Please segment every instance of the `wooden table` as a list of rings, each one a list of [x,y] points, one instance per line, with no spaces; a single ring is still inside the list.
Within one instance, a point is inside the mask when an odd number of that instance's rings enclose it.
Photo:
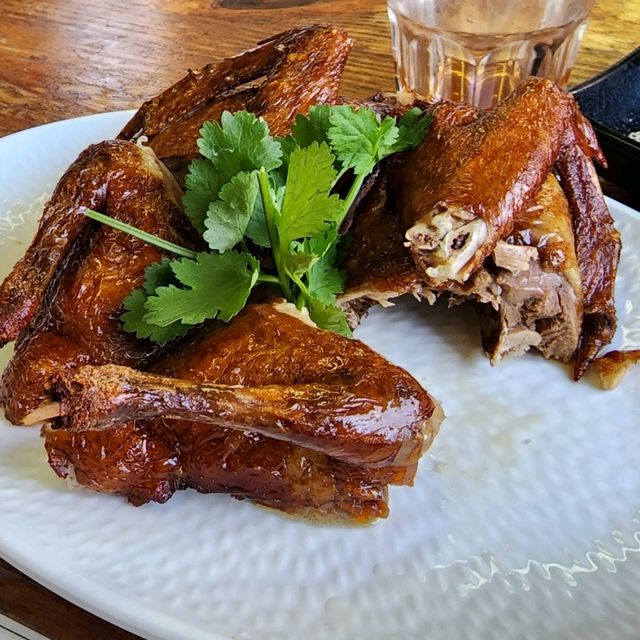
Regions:
[[[265,36],[297,25],[319,22],[331,22],[347,28],[356,43],[344,77],[344,93],[357,96],[371,95],[373,89],[394,89],[394,74],[384,0],[108,0],[101,2],[90,0],[2,0],[0,27],[0,136],[51,121],[100,112],[134,108],[182,76],[188,67],[194,68],[246,49]],[[135,637],[102,621],[57,597],[0,559],[0,612],[13,618],[55,640],[131,640]],[[598,0],[571,81],[579,82],[606,68],[640,44],[640,0]]]

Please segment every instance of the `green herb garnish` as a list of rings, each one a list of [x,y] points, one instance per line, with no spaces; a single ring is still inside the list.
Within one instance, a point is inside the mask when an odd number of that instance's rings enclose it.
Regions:
[[[265,120],[245,111],[223,114],[220,123],[205,122],[198,145],[202,158],[192,161],[186,178],[185,211],[210,250],[196,253],[87,208],[86,215],[182,257],[148,266],[144,285],[124,299],[124,330],[161,344],[186,334],[190,327],[209,319],[229,320],[244,307],[256,283],[278,284],[283,296],[299,308],[305,307],[317,325],[344,335],[351,335],[344,314],[336,304],[336,297],[344,288],[344,276],[336,263],[340,226],[366,179],[385,156],[416,146],[423,138],[431,119],[414,108],[399,120],[389,117],[382,119],[370,109],[345,106],[313,106],[307,116],[298,115],[289,136],[278,138],[271,137]],[[337,182],[347,195],[342,199],[336,192]],[[262,248],[270,251],[270,261],[264,260]]]

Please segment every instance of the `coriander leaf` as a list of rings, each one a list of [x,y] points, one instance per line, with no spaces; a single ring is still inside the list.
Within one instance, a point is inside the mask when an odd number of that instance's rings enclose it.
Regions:
[[[200,132],[201,137],[197,143],[201,154],[212,162],[221,184],[227,184],[237,173],[257,170],[263,167],[268,171],[275,169],[281,165],[282,149],[276,140],[271,137],[267,124],[263,119],[245,111],[240,111],[233,114],[225,110],[222,115],[220,122],[205,122]]]
[[[277,222],[279,236],[283,247],[288,248],[290,242],[297,239],[314,236],[323,233],[328,227],[330,223],[339,219],[343,210],[343,204],[337,195],[330,195],[330,191],[337,174],[333,166],[334,157],[326,143],[314,142],[305,149],[296,148],[291,155],[285,193],[280,216]]]
[[[309,294],[326,304],[334,304],[336,295],[343,291],[345,282],[344,273],[336,266],[338,247],[338,233],[337,228],[333,227],[326,234],[305,241],[307,251],[319,257],[311,266],[308,271],[307,277]]]
[[[124,299],[123,305],[126,310],[121,317],[124,323],[124,330],[131,333],[135,333],[137,338],[148,338],[159,345],[163,345],[176,338],[186,335],[189,331],[190,327],[177,321],[163,327],[145,322],[144,317],[147,311],[145,305],[148,298],[142,289],[137,289]]]
[[[175,281],[175,277],[170,267],[170,260],[165,258],[162,262],[152,264],[145,269],[145,281],[143,287],[132,292],[124,299],[123,304],[126,311],[122,314],[121,319],[124,324],[124,330],[131,333],[135,333],[137,338],[148,338],[157,343],[163,345],[177,337],[185,335],[189,331],[189,327],[177,321],[165,327],[150,324],[143,319],[147,311],[145,307],[148,297],[154,293],[156,288],[162,284],[168,284]]]
[[[160,262],[154,263],[145,268],[145,280],[143,285],[143,289],[148,295],[152,295],[157,287],[172,284],[176,282],[175,276],[171,267],[172,260],[168,258],[163,258]]]
[[[376,156],[376,163],[393,152],[392,150],[397,143],[399,135],[399,130],[396,124],[396,119],[387,115],[381,122],[378,131],[378,146]]]
[[[207,319],[218,318],[226,322],[239,312],[244,306],[259,274],[259,262],[250,254],[231,251],[223,254],[213,253],[201,253],[196,260],[184,259],[172,261],[171,267],[180,284],[186,288],[179,288],[174,285],[160,287],[156,289],[155,295],[149,297],[146,306],[148,312],[143,318],[148,323],[166,326],[178,320],[185,324],[198,324]]]
[[[286,270],[291,276],[300,277],[307,273],[314,263],[318,260],[318,256],[305,250],[305,244],[298,242],[293,242],[290,247],[290,252],[286,259]]]
[[[195,228],[202,233],[205,229],[204,222],[209,204],[217,198],[221,184],[213,166],[208,160],[200,159],[195,159],[190,164],[185,180],[186,191],[183,197],[185,211]]]
[[[349,106],[338,106],[331,109],[328,137],[332,148],[345,168],[352,168],[357,176],[365,176],[371,173],[377,163],[381,159],[380,150],[386,150],[393,147],[397,140],[399,134],[395,123],[395,119],[387,116],[381,123],[379,116],[370,109],[365,107],[355,110]]]
[[[346,337],[352,337],[352,333],[344,313],[339,307],[334,304],[326,304],[316,298],[311,298],[309,305],[309,311],[311,319],[315,322],[318,327],[337,333]]]
[[[267,248],[271,247],[269,235],[264,210],[263,203],[261,197],[257,197],[244,234],[257,245],[261,247]]]
[[[277,139],[281,146],[283,153],[283,166],[288,166],[291,154],[298,145],[301,149],[309,146],[314,142],[320,143],[324,142],[328,143],[327,132],[330,126],[329,117],[332,108],[328,105],[316,105],[311,107],[307,115],[298,114],[291,128],[291,135]]]
[[[282,165],[279,171],[285,174],[289,164],[291,154],[297,146],[299,146],[295,139],[292,135],[276,138],[281,148],[282,156]]]
[[[333,248],[333,257],[335,257],[335,244],[338,240],[339,236],[337,227],[334,223],[323,235],[316,236],[305,241],[306,249],[320,258],[324,257],[329,250]]]
[[[332,108],[328,105],[316,105],[311,107],[307,115],[298,114],[294,123],[291,128],[293,137],[298,146],[305,148],[309,146],[314,142],[320,143],[324,142],[328,142],[327,133],[330,126],[330,115]]]
[[[204,223],[207,230],[202,236],[212,250],[223,252],[231,249],[243,239],[258,197],[259,189],[255,172],[248,173],[242,172],[233,177],[220,191],[219,200],[211,203]]]
[[[345,282],[345,277],[342,271],[324,259],[314,263],[308,273],[308,277],[309,283],[308,287],[311,294],[321,301],[327,304],[335,302],[336,295],[340,293],[344,290]]]
[[[393,153],[410,149],[418,145],[424,138],[432,120],[432,114],[423,114],[421,109],[414,107],[401,117],[397,125],[399,133],[397,141],[390,148],[389,153]]]
[[[279,211],[282,207],[286,188],[286,174],[282,175],[279,171],[273,171],[269,176],[269,184],[273,202]]]

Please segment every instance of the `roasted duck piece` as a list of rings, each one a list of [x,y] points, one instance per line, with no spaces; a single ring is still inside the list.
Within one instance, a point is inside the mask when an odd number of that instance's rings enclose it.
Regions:
[[[67,170],[45,212],[35,241],[0,289],[0,344],[14,339],[29,326],[29,334],[20,339],[16,354],[4,376],[4,399],[9,419],[16,423],[44,419],[47,411],[30,415],[41,402],[52,371],[85,363],[116,363],[140,366],[156,351],[146,342],[139,343],[122,331],[118,320],[122,299],[142,282],[144,267],[162,257],[160,252],[114,231],[100,230],[97,241],[92,238],[95,228],[81,213],[83,207],[94,208],[178,243],[189,244],[185,236],[191,233],[180,210],[182,194],[179,187],[152,152],[122,140],[91,147]],[[197,154],[196,135],[203,121],[220,115],[223,110],[248,109],[264,116],[276,133],[286,133],[296,114],[317,102],[334,100],[351,42],[344,32],[334,28],[316,26],[284,33],[264,42],[258,48],[189,75],[161,95],[145,104],[119,137],[134,138],[146,134],[159,151],[189,158]],[[35,318],[46,293],[46,308]],[[71,313],[80,307],[82,317]],[[148,175],[155,175],[147,188]]]
[[[0,288],[0,331],[3,343],[18,337],[14,355],[4,373],[2,396],[8,419],[15,424],[39,422],[47,413],[34,412],[45,399],[51,379],[63,369],[81,364],[117,363],[141,367],[158,349],[124,332],[120,320],[123,299],[143,282],[145,268],[164,257],[161,251],[132,237],[92,222],[82,212],[85,207],[91,207],[183,246],[192,246],[195,236],[180,207],[181,189],[150,150],[125,141],[109,141],[88,147],[64,174],[45,208],[38,231],[31,245]]]
[[[442,416],[438,406],[407,373],[392,365],[360,343],[315,328],[290,305],[275,303],[249,306],[229,324],[197,336],[176,355],[169,354],[153,368],[153,372],[201,385],[217,385],[238,394],[231,404],[244,404],[244,425],[221,422],[209,414],[210,425],[188,419],[159,418],[113,425],[114,420],[157,411],[118,379],[109,381],[99,390],[92,386],[91,377],[62,376],[63,386],[69,390],[62,397],[63,414],[71,411],[71,419],[63,417],[62,428],[46,430],[44,437],[52,466],[62,478],[73,474],[77,481],[94,489],[123,493],[135,502],[168,499],[175,489],[192,486],[205,492],[228,492],[286,510],[317,508],[335,516],[341,511],[363,520],[386,514],[385,484],[411,484],[420,452],[431,444]],[[270,418],[268,404],[291,395],[298,388],[339,391],[327,403],[305,393],[291,413],[277,418],[268,430],[263,427]],[[388,416],[385,439],[406,444],[406,453],[383,461],[384,447],[378,453],[368,449],[368,442]],[[294,443],[243,430],[250,423],[273,435],[289,439],[301,424],[315,425],[316,435],[304,440],[326,452],[303,448]],[[172,391],[160,400],[170,415],[185,415],[175,395]],[[261,389],[267,393],[268,402],[245,403],[242,392]],[[353,434],[346,434],[338,424],[341,418],[353,411],[363,422],[353,421]],[[191,417],[201,420],[206,407],[199,399]],[[111,472],[125,460],[130,461],[133,473]],[[105,428],[95,429],[105,414],[113,410]],[[144,447],[153,442],[149,462],[145,462]],[[335,456],[360,461],[357,465],[346,463]],[[351,454],[344,456],[340,446],[351,447]],[[358,405],[371,408],[359,414]]]
[[[162,160],[173,158],[189,159],[199,155],[196,143],[202,123],[209,120],[218,120],[224,110],[235,111],[244,109],[264,117],[274,135],[286,135],[297,113],[304,113],[314,104],[331,103],[336,102],[341,76],[353,42],[345,32],[335,27],[315,25],[282,33],[262,42],[255,48],[216,64],[210,64],[197,71],[193,71],[161,94],[145,103],[119,134],[119,138],[131,140],[143,135],[147,137],[150,145]]]
[[[444,102],[431,106],[434,120],[423,144],[399,162],[389,183],[391,198],[397,209],[409,249],[423,281],[422,292],[452,293],[454,302],[467,298],[491,305],[495,311],[485,310],[484,346],[495,363],[506,352],[520,353],[535,344],[545,355],[567,361],[574,358],[574,378],[579,380],[601,347],[612,339],[616,325],[614,291],[620,243],[599,187],[591,159],[605,163],[593,132],[571,97],[547,81],[531,78],[492,112],[479,112],[471,107]],[[545,279],[537,279],[538,294],[522,296],[523,278],[533,281],[538,262],[534,260],[528,269],[518,268],[519,276],[500,269],[496,279],[495,262],[527,254],[523,234],[539,245],[546,240],[535,236],[543,228],[560,241],[540,248]],[[550,172],[556,172],[569,205],[572,230],[567,225],[566,204]],[[543,211],[544,221],[535,221],[535,211]],[[581,330],[578,349],[574,335]]]
[[[258,503],[293,514],[327,520],[348,520],[365,523],[388,515],[387,490],[389,470],[361,469],[285,442],[195,423],[165,423],[158,420],[154,425],[126,423],[108,430],[73,431],[46,427],[43,431],[50,464],[58,476],[74,484],[99,492],[123,495],[134,505],[138,506],[152,501],[164,503],[178,490],[192,488],[202,493],[228,493],[239,499],[248,498]],[[398,483],[403,483],[401,469]]]
[[[631,350],[621,351],[615,350],[597,358],[592,362],[591,369],[598,375],[600,386],[607,391],[617,387],[628,372],[636,365],[640,364],[640,350]]]
[[[574,144],[558,158],[557,168],[564,191],[567,195],[573,220],[577,256],[584,295],[584,312],[582,332],[574,365],[574,380],[580,379],[603,346],[611,342],[615,334],[617,321],[614,298],[616,276],[621,250],[621,241],[603,197],[599,182],[592,163],[582,148]]]
[[[243,386],[205,383],[200,384],[165,376],[143,373],[127,367],[112,365],[81,367],[63,375],[58,390],[62,392],[61,413],[69,417],[67,427],[104,429],[125,422],[159,417],[181,419],[249,432],[253,432],[322,452],[343,461],[364,466],[407,465],[417,463],[423,449],[423,426],[433,410],[433,406],[421,407],[414,402],[417,386],[404,383],[405,374],[371,354],[366,381],[349,371],[339,375],[335,381],[282,385]],[[387,376],[372,383],[382,366]],[[349,385],[345,384],[344,375],[349,375]],[[354,352],[362,345],[353,344]],[[353,360],[360,354],[352,353]]]
[[[359,205],[354,215],[343,265],[346,276],[345,290],[337,300],[347,314],[351,327],[356,327],[361,318],[372,305],[379,304],[384,307],[392,305],[392,300],[410,292],[418,298],[423,292],[423,280],[404,245],[399,221],[388,196],[388,163],[381,170],[372,188]]]
[[[572,221],[567,201],[557,180],[551,173],[537,195],[533,205],[517,215],[514,220],[514,232],[504,241],[499,241],[492,255],[492,285],[500,291],[495,309],[489,304],[481,305],[483,320],[483,346],[494,365],[505,355],[519,355],[534,346],[547,357],[569,362],[575,355],[581,330],[583,302],[582,286],[576,254]]]
[[[453,283],[464,283],[479,269],[501,239],[509,235],[513,229],[514,215],[531,204],[554,164],[563,152],[575,145],[583,148],[588,155],[601,158],[593,133],[571,96],[549,81],[531,77],[493,110],[479,114],[470,108],[442,102],[433,109],[434,120],[422,144],[407,155],[405,162],[391,183],[410,251],[428,286],[435,290],[445,290]]]

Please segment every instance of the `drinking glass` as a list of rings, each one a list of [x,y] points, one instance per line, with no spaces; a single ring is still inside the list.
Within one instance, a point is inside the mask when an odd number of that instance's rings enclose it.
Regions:
[[[562,86],[566,86],[594,0],[387,0],[399,88],[427,96],[471,103],[481,108],[492,107],[514,89],[519,82],[530,75],[542,76],[553,80]]]

